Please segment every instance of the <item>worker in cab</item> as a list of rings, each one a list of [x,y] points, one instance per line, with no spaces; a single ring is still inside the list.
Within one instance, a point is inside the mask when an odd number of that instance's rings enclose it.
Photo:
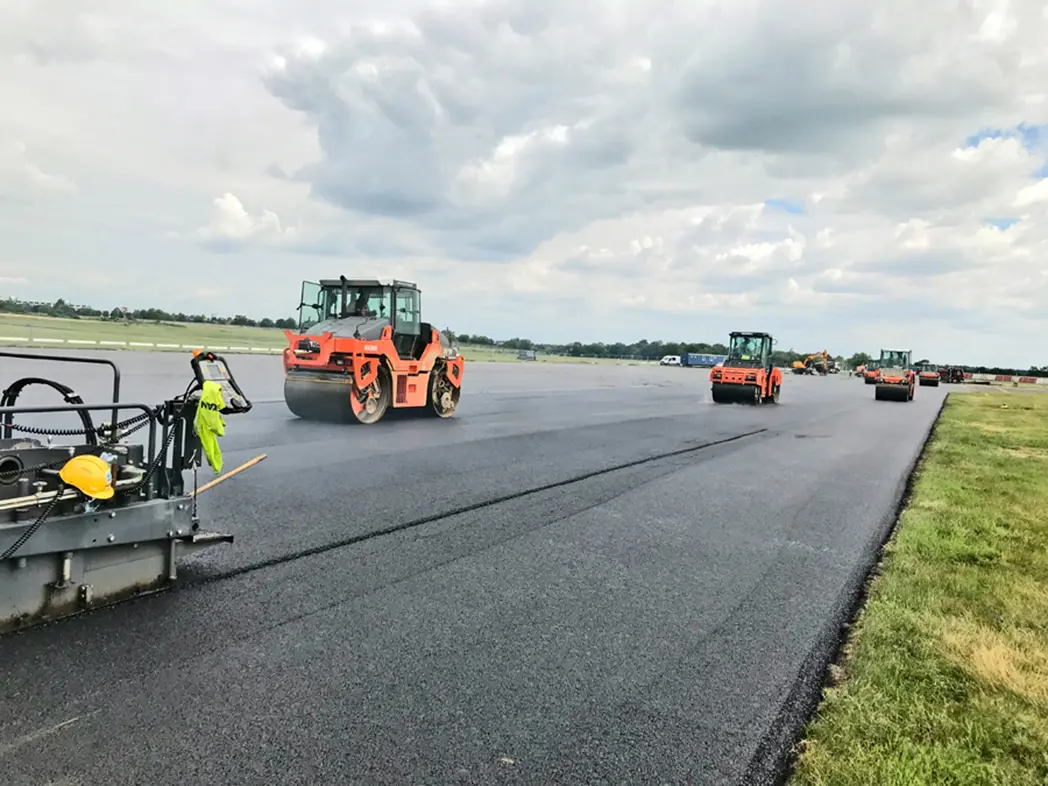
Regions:
[[[352,314],[354,316],[370,316],[371,314],[368,308],[369,296],[368,292],[365,290],[361,290],[358,295],[354,303]]]

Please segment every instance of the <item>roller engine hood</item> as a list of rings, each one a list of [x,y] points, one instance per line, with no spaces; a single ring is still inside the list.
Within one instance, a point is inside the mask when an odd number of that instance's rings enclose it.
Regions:
[[[340,319],[330,319],[315,324],[300,332],[301,335],[319,336],[328,332],[337,337],[346,338],[354,338],[356,331],[359,331],[359,338],[363,340],[376,341],[380,339],[383,329],[391,324],[391,320],[387,318],[353,316]],[[446,353],[452,349],[453,345],[448,335],[443,331],[438,331],[439,341],[442,349]]]
[[[353,338],[359,331],[359,338],[366,340],[380,340],[383,329],[392,323],[389,318],[375,317],[349,316],[345,318],[324,320],[313,325],[300,332],[304,335],[318,336],[329,332],[338,337]]]

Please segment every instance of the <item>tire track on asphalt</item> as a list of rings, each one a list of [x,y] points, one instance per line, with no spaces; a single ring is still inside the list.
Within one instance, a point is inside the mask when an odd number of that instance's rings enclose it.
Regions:
[[[316,546],[254,562],[192,581],[185,582],[181,587],[186,588],[228,579],[354,545],[498,505],[525,497],[560,488],[628,469],[675,457],[689,455],[711,448],[744,440],[750,437],[769,434],[769,428],[757,428],[728,437],[709,441],[683,448],[662,452],[554,481],[486,499],[431,515],[401,522]]]
[[[182,591],[236,578],[249,574],[363,543],[504,504],[508,502],[577,484],[592,479],[676,457],[691,455],[708,449],[743,441],[752,437],[775,435],[767,428],[758,428],[723,438],[669,451],[662,452],[513,492],[489,498],[431,515],[397,523],[319,545],[246,564],[230,569],[183,579],[177,583],[155,591],[116,601],[97,605],[62,619],[68,619],[117,607],[148,597]],[[13,633],[20,633],[55,623],[43,620],[40,624],[26,626]]]

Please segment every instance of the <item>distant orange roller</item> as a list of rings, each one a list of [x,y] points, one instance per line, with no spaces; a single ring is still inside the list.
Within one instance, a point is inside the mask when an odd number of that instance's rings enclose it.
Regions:
[[[712,396],[714,403],[744,403],[756,405],[763,403],[778,403],[783,376],[781,369],[775,368],[772,359],[774,340],[770,334],[761,332],[732,332],[730,336],[729,353],[722,365],[711,369],[709,377],[712,387]]]
[[[876,381],[875,400],[899,401],[906,402],[912,401],[915,393],[916,374],[912,367],[912,350],[882,349],[878,366],[878,375]]]

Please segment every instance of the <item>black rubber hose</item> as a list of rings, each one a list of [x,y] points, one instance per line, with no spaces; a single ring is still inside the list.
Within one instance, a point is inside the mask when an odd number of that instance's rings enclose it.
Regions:
[[[0,407],[14,407],[17,400],[24,389],[30,385],[37,384],[50,387],[60,393],[69,405],[83,405],[84,401],[69,387],[56,381],[42,378],[27,377],[17,380],[5,389],[0,397]],[[83,410],[77,411],[84,428],[87,444],[93,447],[98,445],[97,434],[89,411]]]
[[[34,523],[9,547],[0,556],[0,563],[10,558],[25,544],[40,527],[50,514],[64,493],[67,485],[63,482],[60,482],[52,498],[45,509]]]

